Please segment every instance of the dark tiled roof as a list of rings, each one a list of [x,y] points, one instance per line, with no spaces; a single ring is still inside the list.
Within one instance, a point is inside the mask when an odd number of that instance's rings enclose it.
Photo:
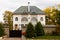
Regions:
[[[39,14],[44,15],[46,13],[44,12],[35,6],[30,6],[30,12],[28,12],[28,6],[22,6],[20,7],[12,13],[17,14]]]

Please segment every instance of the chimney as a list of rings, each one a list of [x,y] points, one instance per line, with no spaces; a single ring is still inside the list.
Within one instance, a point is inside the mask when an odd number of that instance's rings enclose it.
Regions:
[[[28,12],[30,12],[30,4],[29,6],[30,2],[28,2]]]

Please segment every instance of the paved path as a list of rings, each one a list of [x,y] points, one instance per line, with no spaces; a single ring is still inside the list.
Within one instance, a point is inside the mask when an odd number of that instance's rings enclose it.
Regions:
[[[60,39],[26,39],[23,35],[22,38],[6,38],[0,39],[1,40],[60,40]]]
[[[22,40],[26,40],[26,39],[22,34]]]
[[[26,40],[24,36],[21,37],[23,38],[8,38],[10,37],[1,39],[0,40]]]
[[[23,36],[20,38],[12,38],[5,36],[7,37],[5,37],[1,39],[0,40],[25,40],[27,39]]]
[[[20,38],[3,38],[5,39],[0,39],[1,40],[23,40]]]
[[[26,40],[21,38],[3,38],[5,39],[0,39],[1,40]],[[60,39],[27,39],[27,40],[55,40],[60,40]]]

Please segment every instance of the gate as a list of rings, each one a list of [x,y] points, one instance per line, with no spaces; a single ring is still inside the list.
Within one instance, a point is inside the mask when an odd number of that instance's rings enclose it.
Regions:
[[[22,37],[22,30],[9,30],[9,37]]]

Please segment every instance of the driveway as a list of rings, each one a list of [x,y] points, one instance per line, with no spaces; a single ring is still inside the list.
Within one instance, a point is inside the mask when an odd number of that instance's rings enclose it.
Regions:
[[[60,39],[26,39],[23,35],[22,38],[6,38],[0,39],[1,40],[60,40]]]
[[[3,38],[5,39],[0,39],[1,40],[23,40],[20,38]]]

